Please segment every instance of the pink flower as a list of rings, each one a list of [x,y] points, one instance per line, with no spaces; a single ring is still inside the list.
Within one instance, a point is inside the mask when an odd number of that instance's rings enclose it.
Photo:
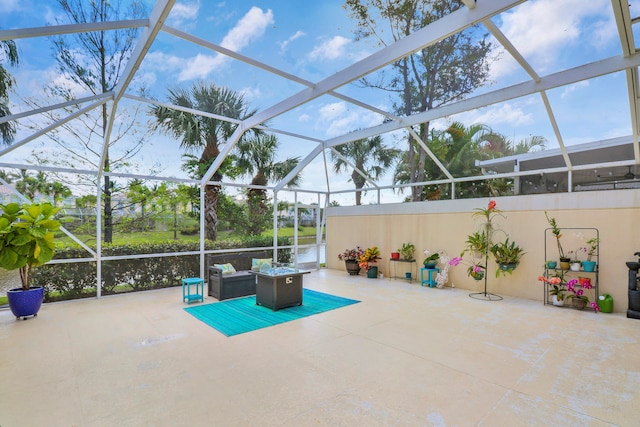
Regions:
[[[460,257],[453,257],[449,262],[449,264],[453,266],[457,266],[462,262],[462,258]]]

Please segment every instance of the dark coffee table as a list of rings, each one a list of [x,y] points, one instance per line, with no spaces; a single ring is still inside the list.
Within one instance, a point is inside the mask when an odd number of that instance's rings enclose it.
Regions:
[[[256,304],[270,308],[275,311],[286,307],[302,305],[303,275],[310,272],[287,268],[275,268],[258,272],[256,271],[251,272],[257,276],[256,291]]]

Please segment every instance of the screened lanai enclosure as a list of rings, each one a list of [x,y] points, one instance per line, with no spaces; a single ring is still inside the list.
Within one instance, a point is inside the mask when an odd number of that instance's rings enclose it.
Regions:
[[[268,246],[274,250],[274,259],[318,269],[326,259],[326,211],[335,206],[375,205],[597,190],[637,189],[640,176],[638,55],[636,41],[640,1],[510,0],[407,1],[403,10],[388,1],[324,1],[302,6],[299,1],[208,2],[146,1],[51,1],[6,5],[0,20],[0,61],[11,84],[1,102],[0,123],[4,144],[0,150],[2,203],[49,200],[61,207],[68,252],[60,251],[51,265],[59,270],[83,267],[81,288],[94,287],[96,296],[113,291],[115,284],[175,280],[156,271],[172,264],[175,274],[205,274],[206,255]],[[113,271],[129,262],[134,273],[124,279]],[[142,272],[137,260],[158,270]]]

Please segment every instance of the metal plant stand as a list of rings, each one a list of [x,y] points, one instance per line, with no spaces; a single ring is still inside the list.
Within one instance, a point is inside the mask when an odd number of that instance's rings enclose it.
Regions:
[[[471,298],[488,301],[498,301],[503,299],[503,297],[499,295],[493,293],[487,292],[488,268],[488,254],[487,249],[484,254],[484,267],[485,271],[484,278],[484,291],[482,292],[470,293],[469,295]]]

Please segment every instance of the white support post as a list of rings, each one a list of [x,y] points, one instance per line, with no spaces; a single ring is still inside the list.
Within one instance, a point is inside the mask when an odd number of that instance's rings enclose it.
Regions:
[[[319,192],[317,195],[317,204],[316,227],[316,269],[320,269],[320,259],[321,259],[320,255],[322,239],[322,214],[327,210],[321,208],[321,197]]]
[[[200,186],[200,238],[199,242],[200,267],[200,277],[205,279],[205,220],[205,191],[206,183],[201,183]]]
[[[102,227],[101,220],[102,222],[101,195],[102,195],[101,186],[100,175],[98,175],[97,184],[96,222],[96,292],[96,297],[101,299],[101,291],[102,251]]]
[[[274,246],[273,255],[273,262],[277,262],[278,258],[278,243],[277,245],[278,239],[278,204],[277,193],[278,192],[274,191],[273,200],[273,248]],[[297,259],[296,264],[297,266]]]
[[[297,265],[298,255],[298,225],[299,227],[298,220],[298,192],[294,190],[294,247],[294,258]]]

